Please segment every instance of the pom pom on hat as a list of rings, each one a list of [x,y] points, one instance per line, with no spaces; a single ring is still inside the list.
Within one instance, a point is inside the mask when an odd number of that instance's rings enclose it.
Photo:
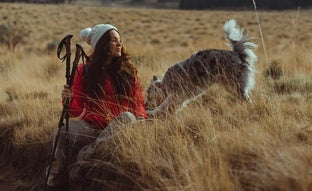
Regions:
[[[81,29],[80,36],[81,38],[90,45],[91,43],[90,33],[92,29],[93,28],[87,27],[89,28],[86,28],[82,30]]]
[[[113,29],[117,31],[119,30],[114,26],[109,24],[99,24],[91,28],[89,27],[81,30],[80,35],[81,38],[90,45],[91,45],[92,49],[94,50],[97,43],[102,36],[108,31],[112,29]]]

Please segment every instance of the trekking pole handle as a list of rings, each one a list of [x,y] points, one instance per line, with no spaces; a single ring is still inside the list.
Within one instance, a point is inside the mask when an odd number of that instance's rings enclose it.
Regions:
[[[71,38],[74,36],[70,34],[68,35],[66,35],[61,41],[57,49],[57,55],[60,60],[65,61],[66,59],[66,72],[65,76],[66,80],[66,84],[69,85],[71,76],[70,73],[70,66],[71,50],[71,46],[70,48],[71,42]],[[61,58],[61,53],[63,49],[64,45],[65,46],[66,52],[64,56],[62,57]]]

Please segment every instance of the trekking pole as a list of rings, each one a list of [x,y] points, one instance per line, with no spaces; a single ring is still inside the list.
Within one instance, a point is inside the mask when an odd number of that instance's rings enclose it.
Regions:
[[[67,138],[68,129],[69,113],[68,111],[69,107],[69,103],[70,99],[66,98],[58,125],[58,131],[54,138],[52,152],[51,154],[46,176],[45,185],[44,191],[48,190],[47,189],[47,184],[50,173],[53,160],[55,155],[59,137],[62,125],[63,127],[64,125],[64,119],[65,117],[66,132],[66,136]],[[71,55],[70,46],[70,41],[73,36],[74,35],[66,35],[62,40],[59,45],[57,51],[57,57],[63,61],[66,60],[66,75],[65,73],[66,80],[66,84],[70,86],[71,86],[72,79],[71,81],[70,66],[70,59]],[[60,55],[62,51],[64,44],[66,48],[66,52],[64,56],[62,58]],[[67,171],[66,169],[66,190],[67,188],[68,178]],[[67,163],[65,166],[66,166],[67,169]],[[67,147],[66,145],[66,149],[67,151]]]
[[[76,48],[75,57],[73,63],[72,72],[71,70],[71,75],[72,77],[70,79],[69,84],[72,85],[74,77],[75,72],[77,69],[80,58],[82,58],[82,62],[84,65],[85,61],[85,60],[89,61],[89,57],[86,54],[81,46],[82,45],[76,44]]]

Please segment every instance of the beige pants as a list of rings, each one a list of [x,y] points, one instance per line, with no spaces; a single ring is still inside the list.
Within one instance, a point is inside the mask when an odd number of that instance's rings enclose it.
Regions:
[[[108,126],[102,131],[91,127],[88,123],[82,120],[78,119],[70,119],[69,121],[67,139],[66,136],[66,130],[65,126],[61,127],[59,136],[57,144],[56,152],[51,167],[50,173],[48,179],[48,185],[53,186],[60,185],[65,183],[66,162],[67,160],[67,168],[71,166],[77,159],[77,155],[80,149],[82,153],[88,152],[92,152],[94,145],[100,142],[105,141],[109,139],[117,133],[120,128],[124,125],[128,123],[134,122],[136,119],[132,113],[128,112],[122,112],[119,116],[112,120]],[[55,139],[53,142],[53,148],[55,145]],[[67,154],[66,151],[66,146],[67,148]]]

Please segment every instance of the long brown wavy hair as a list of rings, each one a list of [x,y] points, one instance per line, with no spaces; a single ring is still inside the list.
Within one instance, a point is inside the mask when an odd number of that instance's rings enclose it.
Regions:
[[[99,40],[95,47],[93,54],[90,57],[90,63],[85,65],[85,76],[86,78],[84,86],[87,93],[89,97],[95,98],[99,97],[103,95],[103,89],[102,85],[104,82],[106,75],[110,75],[113,82],[113,86],[116,96],[123,96],[132,97],[130,87],[136,84],[137,76],[137,70],[131,62],[129,54],[128,54],[124,45],[122,45],[121,53],[121,57],[112,58],[114,59],[108,64],[109,54],[109,44],[111,40],[110,34],[108,30]]]

